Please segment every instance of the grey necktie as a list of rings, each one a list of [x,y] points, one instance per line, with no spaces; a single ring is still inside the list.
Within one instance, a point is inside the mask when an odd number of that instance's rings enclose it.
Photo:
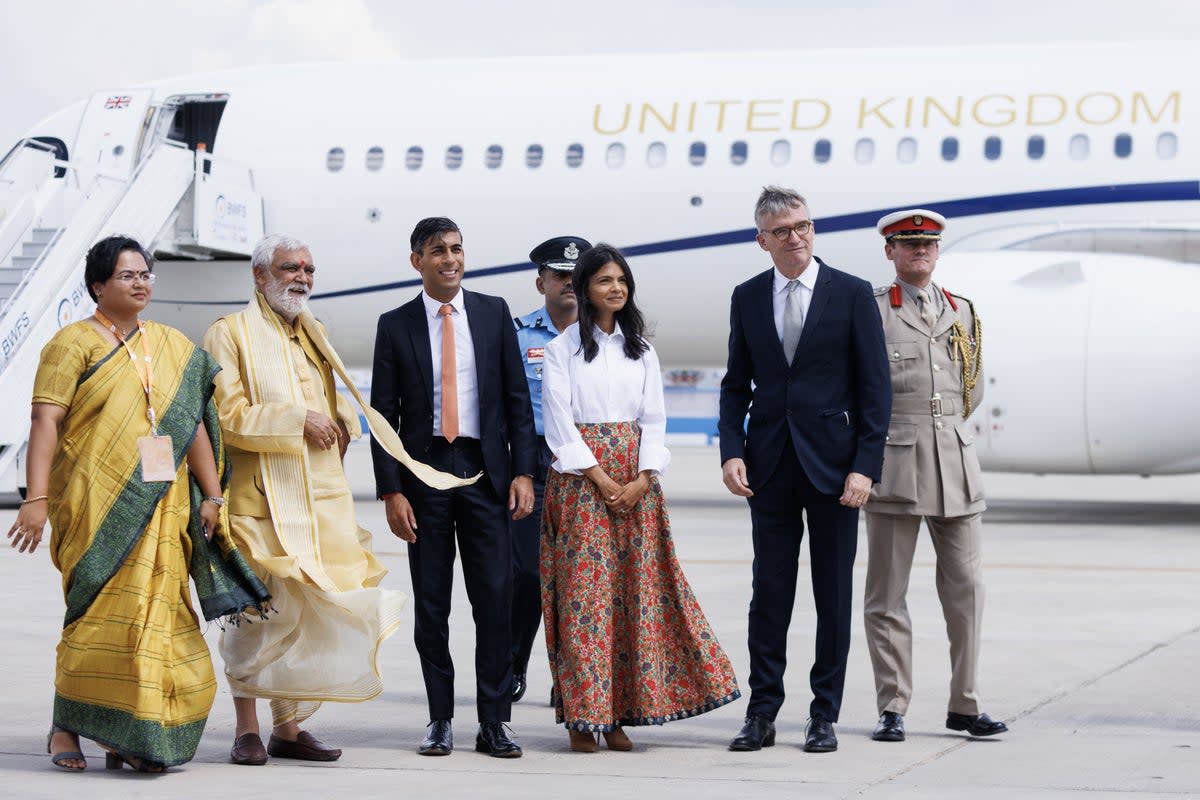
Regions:
[[[800,340],[804,322],[804,317],[800,299],[800,282],[794,278],[787,283],[784,308],[782,344],[788,364],[792,362]]]
[[[917,291],[917,298],[921,307],[920,312],[921,318],[931,330],[935,325],[937,320],[937,315],[933,307],[933,302],[930,296],[924,288]]]

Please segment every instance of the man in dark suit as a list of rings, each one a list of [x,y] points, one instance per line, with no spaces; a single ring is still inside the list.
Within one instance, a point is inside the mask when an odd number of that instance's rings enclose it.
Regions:
[[[816,654],[809,680],[813,694],[804,750],[823,753],[838,749],[833,724],[839,717],[851,631],[852,569],[856,553],[858,511],[879,479],[891,402],[890,380],[880,316],[869,283],[831,267],[813,256],[814,229],[805,199],[790,189],[766,186],[756,205],[757,242],[772,258],[775,267],[739,285],[733,292],[727,371],[721,386],[719,431],[724,483],[733,494],[749,498],[754,552],[752,599],[749,612],[750,700],[744,725],[729,749],[754,750],[775,744],[775,718],[783,702],[787,633],[794,603],[804,513],[808,521],[812,584],[817,615]]]
[[[412,301],[379,317],[370,403],[397,429],[408,453],[438,469],[462,477],[481,475],[472,486],[442,491],[429,488],[373,443],[373,455],[378,495],[384,500],[387,519],[393,534],[408,542],[415,611],[414,637],[423,672],[431,718],[428,734],[417,752],[426,755],[447,755],[452,751],[453,669],[448,643],[453,567],[457,543],[476,628],[477,711],[480,723],[475,749],[499,757],[520,757],[521,750],[506,733],[504,723],[510,719],[512,677],[510,615],[512,587],[511,543],[506,511],[516,520],[532,512],[536,444],[529,393],[509,309],[502,299],[461,289],[464,255],[461,232],[453,221],[440,217],[419,221],[411,236],[411,264],[422,276],[423,292]]]

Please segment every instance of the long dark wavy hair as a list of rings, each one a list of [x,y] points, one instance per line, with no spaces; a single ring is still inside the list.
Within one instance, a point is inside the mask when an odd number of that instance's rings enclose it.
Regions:
[[[580,255],[573,273],[573,287],[578,303],[578,318],[581,347],[586,362],[592,361],[598,353],[598,345],[594,337],[595,310],[588,297],[588,289],[591,281],[598,271],[611,262],[617,264],[623,272],[627,287],[627,300],[623,308],[615,314],[615,319],[624,336],[624,355],[631,360],[638,360],[649,348],[645,333],[645,321],[635,302],[635,284],[632,272],[623,254],[616,248],[605,243],[598,243]]]

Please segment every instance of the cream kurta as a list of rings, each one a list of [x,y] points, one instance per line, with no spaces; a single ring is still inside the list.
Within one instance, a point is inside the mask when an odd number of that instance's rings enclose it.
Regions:
[[[358,419],[344,398],[329,395],[333,385],[330,368],[300,328],[282,323],[291,334],[285,349],[294,368],[296,396],[303,397],[304,405],[281,402],[252,403],[248,359],[241,348],[232,317],[218,320],[205,335],[204,346],[224,368],[217,379],[215,395],[233,473],[228,504],[233,536],[272,594],[273,613],[267,621],[227,628],[220,639],[226,674],[235,696],[273,698],[275,723],[308,718],[322,700],[355,702],[373,698],[383,690],[376,658],[379,644],[399,627],[403,593],[376,588],[386,571],[371,553],[371,535],[356,524],[353,500],[337,447],[325,451],[308,445],[302,435],[307,410],[337,417],[355,437],[360,433]],[[272,515],[260,456],[268,452],[305,458],[315,523],[315,539],[300,557],[282,542]]]

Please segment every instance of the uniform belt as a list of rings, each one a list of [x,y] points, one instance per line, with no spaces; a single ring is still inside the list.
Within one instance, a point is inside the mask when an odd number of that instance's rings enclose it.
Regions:
[[[962,410],[962,397],[957,395],[948,395],[936,394],[930,398],[924,398],[908,395],[893,398],[892,409],[892,414],[916,415],[938,417],[960,414]]]

